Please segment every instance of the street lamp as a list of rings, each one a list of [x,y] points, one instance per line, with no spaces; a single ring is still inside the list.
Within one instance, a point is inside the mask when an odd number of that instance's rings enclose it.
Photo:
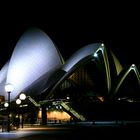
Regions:
[[[25,100],[26,99],[26,95],[23,93],[21,93],[19,97],[20,100]]]
[[[25,100],[26,99],[26,95],[24,93],[21,93],[19,97],[20,100]],[[22,112],[22,128],[23,128],[23,112]],[[22,104],[22,107],[23,107],[23,104]],[[23,111],[23,110],[22,110]]]
[[[8,94],[8,130],[6,131],[10,132],[10,94],[13,90],[13,86],[10,84],[6,84],[5,86],[5,90]]]
[[[17,103],[18,105],[21,104],[21,100],[19,99],[17,99],[16,101],[16,105]]]
[[[8,102],[4,103],[4,107],[6,107],[6,108],[10,105],[7,103]]]

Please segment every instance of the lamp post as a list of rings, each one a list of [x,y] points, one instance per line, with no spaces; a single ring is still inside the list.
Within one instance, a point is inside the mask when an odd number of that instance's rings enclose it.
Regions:
[[[26,99],[26,95],[24,93],[21,93],[19,97],[20,100],[25,100]],[[22,112],[22,128],[23,128],[23,112]],[[23,107],[23,104],[22,104],[22,107]],[[22,110],[23,111],[23,110]]]
[[[10,94],[13,90],[13,86],[10,84],[6,84],[5,86],[5,90],[8,94],[8,126],[7,131],[10,132]]]

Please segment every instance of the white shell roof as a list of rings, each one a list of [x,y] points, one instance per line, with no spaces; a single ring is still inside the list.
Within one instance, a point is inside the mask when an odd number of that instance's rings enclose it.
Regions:
[[[12,55],[9,63],[9,67],[7,73],[7,77],[5,85],[9,83],[12,84],[14,89],[12,93],[11,94],[11,99],[17,98],[15,97],[21,92],[22,92],[23,89],[27,87],[31,84],[41,76],[46,73],[53,69],[54,69],[62,64],[62,57],[59,55],[61,55],[58,51],[56,47],[49,37],[42,31],[38,29],[34,28],[33,28],[24,33],[17,43]],[[5,95],[6,99],[7,99],[7,94]]]

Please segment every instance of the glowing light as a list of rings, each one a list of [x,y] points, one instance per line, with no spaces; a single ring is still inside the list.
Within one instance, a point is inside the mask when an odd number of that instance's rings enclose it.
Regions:
[[[10,105],[7,103],[8,102],[4,103],[4,107],[8,107]]]
[[[67,113],[66,112],[61,110],[62,111],[56,110],[52,111],[47,111],[47,117],[48,121],[51,120],[55,120],[68,121],[70,120],[71,116]],[[42,115],[40,114],[42,114],[42,110],[39,110],[38,114],[38,118],[41,119]]]
[[[25,100],[26,99],[26,95],[23,93],[21,93],[19,97],[21,101],[22,100]]]
[[[127,99],[128,102],[133,102],[135,101],[131,99]]]
[[[104,44],[102,42],[101,46],[104,47]]]
[[[6,84],[5,86],[5,90],[8,94],[9,93],[13,91],[13,87],[12,84]]]
[[[132,67],[135,67],[135,64],[132,64]]]
[[[94,57],[97,57],[99,55],[96,53],[94,53]]]
[[[16,104],[21,104],[21,100],[19,99],[17,99],[16,102]]]
[[[23,104],[25,105],[21,105],[18,107],[27,107],[29,105],[27,104]]]
[[[104,101],[104,97],[100,96],[98,96],[98,98],[102,103]]]
[[[65,98],[68,100],[71,98],[68,96]]]
[[[47,118],[50,120],[55,120],[53,119],[58,120],[70,120],[70,115],[67,113],[63,111],[51,111],[47,113]]]

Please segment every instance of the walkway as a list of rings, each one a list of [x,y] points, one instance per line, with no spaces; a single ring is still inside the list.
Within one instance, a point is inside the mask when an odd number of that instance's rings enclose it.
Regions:
[[[40,140],[61,140],[84,139],[88,140],[95,139],[93,140],[100,139],[114,139],[131,138],[135,139],[135,138],[139,137],[139,133],[140,127],[139,125],[121,126],[117,125],[99,125],[101,124],[95,125],[90,125],[90,123],[85,124],[87,125],[84,124],[64,126],[66,125],[58,125],[42,126],[34,127],[19,129],[14,131],[6,132],[0,132],[0,140]]]

